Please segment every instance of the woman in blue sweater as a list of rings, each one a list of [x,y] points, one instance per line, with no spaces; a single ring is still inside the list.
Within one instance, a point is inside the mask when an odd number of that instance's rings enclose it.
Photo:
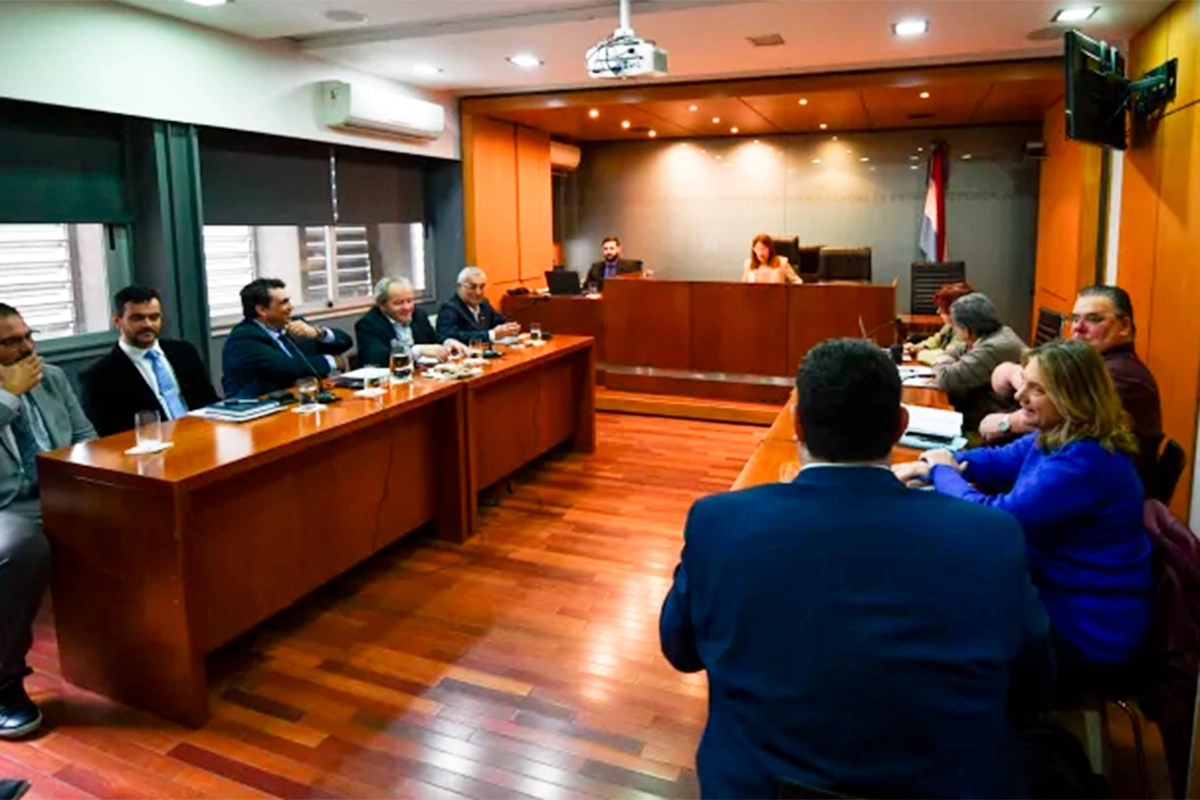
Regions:
[[[944,450],[929,451],[913,464],[894,468],[901,480],[931,480],[938,492],[1007,511],[1022,524],[1026,537],[1032,576],[1051,621],[1062,686],[1085,684],[1098,689],[1119,681],[1138,657],[1152,616],[1154,584],[1150,541],[1143,524],[1144,491],[1131,460],[1138,450],[1117,392],[1100,356],[1083,341],[1052,342],[1026,355],[1023,371],[1025,384],[1017,398],[1035,421],[1036,431],[1005,447],[973,450],[956,455]]]

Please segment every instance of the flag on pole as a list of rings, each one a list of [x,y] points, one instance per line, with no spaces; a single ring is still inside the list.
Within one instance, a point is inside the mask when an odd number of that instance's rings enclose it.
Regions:
[[[919,245],[927,261],[941,262],[946,260],[945,190],[947,174],[947,144],[943,141],[937,141],[931,147],[927,170],[927,187],[920,230]]]

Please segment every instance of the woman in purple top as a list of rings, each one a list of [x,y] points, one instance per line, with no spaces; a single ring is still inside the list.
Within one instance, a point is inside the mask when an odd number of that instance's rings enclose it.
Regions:
[[[1061,685],[1102,689],[1122,679],[1139,656],[1152,615],[1154,586],[1150,541],[1143,524],[1144,491],[1131,459],[1137,454],[1137,440],[1130,431],[1128,417],[1100,355],[1083,341],[1053,342],[1029,353],[1024,360],[1024,384],[1017,397],[1037,430],[1008,445],[953,454],[945,450],[928,451],[915,463],[895,466],[897,476],[906,481],[930,480],[940,493],[1004,510],[1016,517],[1025,533],[1032,576],[1051,621]]]

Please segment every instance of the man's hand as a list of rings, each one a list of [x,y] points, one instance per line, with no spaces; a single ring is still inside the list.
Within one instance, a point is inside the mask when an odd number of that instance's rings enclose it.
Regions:
[[[501,339],[519,335],[521,330],[519,323],[514,322],[510,322],[497,326],[493,329],[494,339]]]
[[[285,328],[285,332],[293,338],[310,339],[318,338],[320,334],[317,328],[305,322],[298,320],[291,320]]]
[[[33,354],[7,367],[0,366],[0,383],[4,389],[14,395],[23,395],[41,383],[43,378],[43,361],[39,355]]]
[[[415,345],[413,354],[419,358],[432,358],[442,362],[446,361],[448,357],[448,351],[446,347],[439,345]]]
[[[465,344],[455,339],[449,338],[444,341],[443,345],[447,350],[450,357],[469,357],[470,353],[470,348]]]
[[[347,356],[343,355],[332,356],[336,364],[336,371],[343,373],[349,371],[349,360]]]
[[[994,368],[991,378],[992,390],[999,396],[1005,398],[1011,397],[1022,388],[1024,380],[1022,367],[1015,363],[1003,363]]]

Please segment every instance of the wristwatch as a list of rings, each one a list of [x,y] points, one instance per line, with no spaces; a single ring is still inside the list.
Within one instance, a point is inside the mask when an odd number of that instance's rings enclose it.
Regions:
[[[997,427],[1001,434],[1009,434],[1011,426],[1009,418],[1006,414],[1000,420]]]

